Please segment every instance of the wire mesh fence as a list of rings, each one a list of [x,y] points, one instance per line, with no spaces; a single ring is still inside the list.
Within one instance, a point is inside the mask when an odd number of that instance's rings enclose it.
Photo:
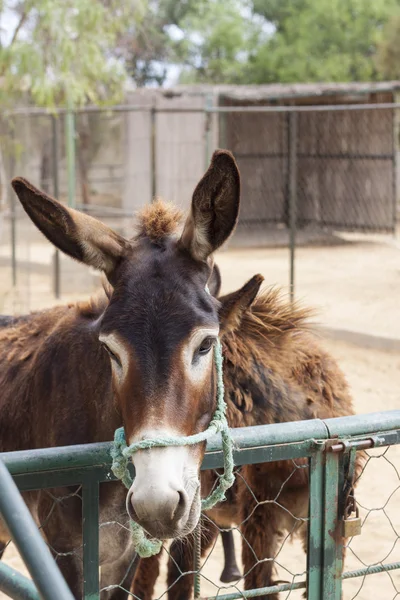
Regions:
[[[302,598],[304,593],[312,600],[341,597],[343,571],[343,600],[379,598],[383,600],[397,598],[400,581],[399,530],[398,510],[400,441],[399,412],[387,413],[234,430],[237,446],[235,453],[236,483],[225,503],[202,516],[200,527],[188,538],[165,544],[159,556],[138,561],[129,543],[130,533],[123,486],[110,482],[109,444],[3,454],[2,458],[22,491],[40,489],[38,497],[29,492],[26,498],[55,559],[78,599],[83,593],[72,586],[79,575],[84,579],[84,598],[134,598],[138,599],[207,597],[231,600],[249,597],[284,598]],[[215,470],[221,460],[220,443],[216,439],[210,446],[203,465],[202,484],[204,494],[215,484]],[[360,517],[361,534],[349,538],[342,548],[343,518],[356,518],[356,512]],[[8,561],[13,551],[6,543],[3,560]],[[349,498],[355,501],[349,513],[343,512]],[[355,494],[345,484],[355,477]],[[0,590],[4,588],[3,572],[0,568]],[[326,427],[327,438],[316,441]],[[366,450],[361,461],[362,448],[377,446]],[[338,437],[328,438],[335,431],[339,431]],[[53,591],[46,598],[54,598]]]
[[[17,206],[9,184],[13,176],[22,174],[43,190],[110,223],[114,217],[119,223],[158,195],[175,202],[184,209],[188,209],[193,189],[208,163],[215,147],[226,147],[235,154],[242,176],[242,205],[239,226],[231,247],[287,246],[338,243],[340,232],[395,234],[399,171],[399,108],[396,104],[373,105],[321,106],[205,106],[200,103],[171,108],[166,100],[156,106],[125,106],[68,113],[60,110],[55,116],[35,109],[16,110],[1,117],[1,252],[5,282],[29,281],[28,271],[36,272],[41,269],[50,281],[46,283],[49,292],[62,293],[64,274],[47,258],[39,259],[39,240],[29,227]]]

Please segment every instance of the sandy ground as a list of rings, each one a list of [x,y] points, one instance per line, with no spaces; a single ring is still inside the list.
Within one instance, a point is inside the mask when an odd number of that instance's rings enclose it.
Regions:
[[[330,327],[400,339],[400,321],[397,317],[400,294],[400,240],[390,237],[371,236],[361,238],[349,235],[342,235],[342,243],[334,246],[310,247],[299,247],[296,253],[295,291],[297,299],[315,308],[317,313],[316,320]],[[50,244],[35,238],[27,243],[21,242],[16,250],[19,263],[17,288],[13,289],[11,282],[10,247],[8,243],[0,244],[0,312],[27,312],[37,308],[54,304],[53,283],[52,279],[54,251]],[[236,249],[230,248],[217,254],[217,261],[223,273],[223,291],[231,291],[241,285],[254,274],[261,273],[265,278],[265,285],[280,285],[287,293],[289,282],[289,251],[284,248]],[[94,272],[62,255],[61,260],[61,290],[65,301],[80,295],[86,296],[98,287],[98,278]],[[29,262],[34,263],[34,267],[29,268]]]
[[[318,309],[318,321],[325,325],[382,336],[400,339],[400,322],[398,308],[400,293],[400,246],[396,240],[385,240],[384,244],[373,240],[362,244],[346,244],[334,247],[300,248],[297,255],[297,296]],[[358,487],[358,498],[362,506],[363,535],[353,540],[345,567],[346,571],[375,563],[400,561],[400,544],[397,539],[400,532],[400,450],[392,447],[384,457],[371,459]],[[340,341],[328,340],[325,345],[339,361],[352,387],[357,413],[363,413],[400,408],[400,354],[357,347]],[[218,260],[222,270],[225,290],[231,290],[243,284],[246,279],[258,272],[265,275],[267,283],[288,284],[288,253],[286,249],[257,249],[253,250],[230,250],[220,253]],[[0,267],[0,312],[22,312],[54,304],[49,272],[52,253],[41,245],[30,247],[30,252],[46,263],[49,270],[35,273],[21,268],[18,289],[12,290],[10,284],[11,272],[8,266]],[[345,582],[345,600],[388,600],[396,597],[396,587],[400,591],[400,572],[393,571],[390,576],[385,573]],[[63,262],[64,292],[63,301],[79,296],[85,297],[96,286],[96,278],[79,270],[72,271],[68,260]],[[289,580],[305,571],[305,559],[299,543],[286,543],[279,557],[279,563],[284,566],[278,571],[278,579]],[[216,595],[220,587],[219,576],[222,566],[221,548],[219,542],[203,569],[202,596]],[[26,573],[14,549],[10,547],[6,553],[6,562]],[[281,594],[282,598],[301,598],[301,592]],[[162,595],[165,584],[160,576],[156,594]]]

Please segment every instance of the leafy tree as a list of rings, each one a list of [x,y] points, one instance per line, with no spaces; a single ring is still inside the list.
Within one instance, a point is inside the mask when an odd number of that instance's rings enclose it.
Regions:
[[[125,75],[124,65],[113,58],[110,49],[115,45],[118,35],[126,26],[127,19],[141,20],[145,6],[139,1],[129,0],[122,3],[117,0],[32,0],[1,0],[0,5],[0,23],[16,22],[12,32],[5,31],[1,37],[0,52],[1,101],[22,90],[27,91],[35,104],[48,107],[69,102],[76,106],[88,102],[115,101],[121,97]]]
[[[380,78],[375,59],[377,46],[382,38],[384,25],[399,5],[399,0],[268,0],[253,0],[253,7],[256,12],[273,23],[277,31],[249,58],[248,79],[255,83],[276,81],[285,82],[372,80]]]
[[[377,67],[380,73],[383,78],[396,80],[400,79],[400,13],[397,13],[387,22],[381,40],[378,45],[377,56]]]
[[[196,15],[201,6],[209,0],[149,0],[146,10],[140,22],[132,24],[120,37],[115,54],[124,61],[128,74],[138,87],[153,84],[160,86],[164,84],[168,73],[168,67],[177,60],[174,50],[175,46],[173,33],[177,32],[179,36],[181,24],[187,17]]]
[[[78,0],[0,0],[0,24],[4,27],[0,32],[0,104],[3,108],[16,100],[21,101],[21,95],[25,94],[28,101],[42,107],[51,108],[57,106],[77,106],[89,103],[116,103],[122,98],[126,73],[124,64],[113,55],[112,51],[127,22],[140,23],[145,10],[144,0]],[[78,129],[81,144],[78,156],[84,202],[88,200],[87,174],[90,160],[90,133],[85,119],[80,119]],[[0,150],[0,184],[6,185],[5,178],[4,157]],[[2,119],[3,140],[9,140],[11,123]],[[49,163],[49,156],[42,155],[42,162]]]
[[[183,38],[175,46],[175,50],[178,61],[184,65],[181,80],[187,82],[227,83],[239,83],[246,80],[246,66],[249,56],[257,46],[262,36],[262,31],[259,25],[252,16],[246,3],[238,0],[213,0],[200,3],[197,13],[191,14],[181,21],[180,26],[183,32]]]
[[[385,30],[386,22],[400,9],[400,0],[230,0],[210,0],[200,2],[201,8],[197,13],[182,20],[180,26],[184,33],[183,39],[177,46],[178,61],[185,65],[180,80],[222,83],[252,83],[374,80],[382,78],[384,72],[376,59],[377,49],[388,34],[393,37],[392,52],[398,37],[395,23],[390,29]]]

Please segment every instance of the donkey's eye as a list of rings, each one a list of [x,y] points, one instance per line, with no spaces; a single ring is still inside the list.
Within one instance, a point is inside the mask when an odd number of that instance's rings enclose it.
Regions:
[[[216,339],[212,337],[208,337],[203,340],[203,341],[197,350],[198,354],[203,355],[207,354],[211,349],[213,346],[215,340]]]
[[[120,367],[122,366],[119,357],[110,349],[108,345],[107,345],[103,342],[101,342],[102,347],[104,348],[112,360]]]

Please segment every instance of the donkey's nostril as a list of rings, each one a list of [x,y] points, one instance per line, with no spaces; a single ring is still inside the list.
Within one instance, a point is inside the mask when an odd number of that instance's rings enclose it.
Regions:
[[[178,521],[185,513],[187,508],[188,502],[188,497],[186,492],[182,490],[178,490],[177,492],[178,496],[178,502],[174,511],[173,517],[174,521]]]

